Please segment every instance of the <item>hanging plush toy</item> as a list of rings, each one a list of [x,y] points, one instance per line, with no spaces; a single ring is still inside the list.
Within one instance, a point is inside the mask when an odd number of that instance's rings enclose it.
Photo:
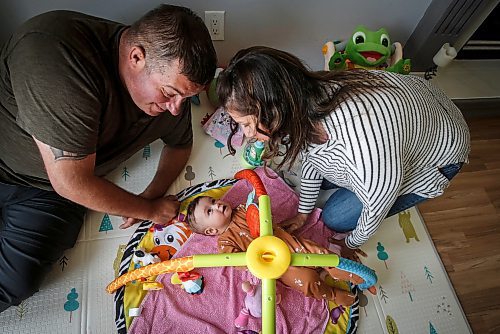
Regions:
[[[180,284],[185,291],[190,294],[202,294],[204,286],[203,281],[203,276],[195,271],[191,271],[187,272],[178,272],[171,276],[171,284]]]
[[[391,43],[389,35],[386,29],[382,28],[377,31],[372,31],[361,25],[356,28],[350,39],[344,42],[328,42],[324,45],[322,50],[325,58],[325,70],[338,70],[358,68],[386,70],[392,72],[407,74],[411,71],[411,60],[402,58],[402,47],[399,42]]]
[[[262,291],[260,285],[254,285],[247,281],[242,283],[242,289],[246,294],[244,301],[244,306],[240,312],[239,316],[235,319],[234,323],[237,328],[244,328],[248,325],[249,317],[252,316],[256,318],[262,318]]]
[[[253,284],[248,281],[244,281],[241,286],[243,291],[246,293],[244,300],[244,305],[239,315],[234,322],[235,327],[241,329],[247,327],[250,317],[258,318],[262,318],[262,289],[260,284]],[[281,300],[281,295],[277,293],[276,298],[276,303],[279,304]]]

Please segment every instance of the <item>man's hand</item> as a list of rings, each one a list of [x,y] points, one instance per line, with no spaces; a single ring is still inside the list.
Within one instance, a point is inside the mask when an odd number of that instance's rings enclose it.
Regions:
[[[166,145],[165,145],[162,150],[156,173],[149,185],[139,196],[152,201],[163,197],[167,190],[182,170],[186,163],[191,153],[191,146],[184,148],[172,148]],[[123,217],[124,222],[119,228],[127,228],[144,220],[128,217]],[[163,221],[164,218],[159,217],[155,218],[161,220],[150,219],[159,224],[166,223],[178,213],[172,215],[168,214],[166,215],[172,217],[166,221]],[[170,195],[164,198],[166,198],[176,202],[175,196]],[[153,215],[159,214],[162,210],[158,211],[153,211]],[[177,204],[176,210],[178,210],[179,204]]]
[[[339,240],[334,238],[335,237],[328,238],[330,243],[337,245],[341,247],[341,256],[348,259],[359,262],[361,262],[359,256],[367,257],[367,255],[365,252],[358,248],[356,249],[352,249],[347,246],[345,242],[345,239],[343,238]]]
[[[296,216],[281,223],[280,226],[281,227],[291,234],[295,231],[297,230],[304,225],[307,220],[308,216],[308,214],[304,214],[300,213],[296,215]]]
[[[155,199],[151,200],[153,207],[153,216],[151,220],[155,223],[160,224],[166,224],[178,214],[180,203],[174,195],[168,195],[168,196]],[[125,229],[144,220],[139,219],[127,217],[123,217],[124,223],[120,225],[120,229]],[[142,197],[142,193],[140,196]]]

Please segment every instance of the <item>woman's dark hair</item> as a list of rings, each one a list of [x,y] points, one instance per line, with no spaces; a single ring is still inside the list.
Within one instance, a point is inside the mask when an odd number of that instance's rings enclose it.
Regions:
[[[206,85],[213,79],[217,64],[217,56],[210,35],[202,19],[189,9],[184,7],[169,5],[162,5],[150,11],[132,25],[128,32],[128,42],[142,47],[149,61],[148,65],[150,70],[161,71],[161,66],[170,61],[180,59],[181,72],[192,82],[202,85]]]
[[[291,167],[299,154],[308,144],[324,142],[324,131],[319,123],[353,93],[369,90],[374,90],[379,87],[388,86],[385,81],[365,70],[335,71],[311,71],[296,57],[289,53],[268,47],[258,46],[239,51],[231,60],[229,66],[221,72],[217,80],[217,94],[222,106],[235,112],[241,116],[254,115],[269,133],[268,149],[262,158],[269,161],[281,155],[284,159],[277,165],[278,169],[287,164]],[[231,145],[231,135],[227,143],[231,153],[236,152]],[[233,121],[232,127],[234,135],[238,125]],[[284,145],[284,153],[280,149],[280,145]]]

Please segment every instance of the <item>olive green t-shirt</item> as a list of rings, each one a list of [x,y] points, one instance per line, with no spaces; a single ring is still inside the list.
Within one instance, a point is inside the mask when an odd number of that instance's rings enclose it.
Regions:
[[[148,116],[135,105],[120,79],[118,72],[118,53],[119,39],[126,26],[108,20],[68,11],[53,11],[33,18],[20,27],[4,45],[0,55],[0,180],[12,184],[29,185],[45,189],[52,189],[38,149],[32,137],[48,145],[65,151],[83,154],[96,153],[95,175],[102,176],[109,172],[146,145],[159,138],[172,147],[186,147],[192,144],[192,133],[190,104],[186,101],[182,115],[174,116],[168,112],[156,117]]]

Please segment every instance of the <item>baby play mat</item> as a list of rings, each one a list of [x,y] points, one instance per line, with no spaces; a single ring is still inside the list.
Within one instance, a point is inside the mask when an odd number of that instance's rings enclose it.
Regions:
[[[455,334],[471,332],[442,264],[427,233],[421,217],[415,208],[406,212],[386,219],[377,234],[361,248],[369,255],[362,262],[375,270],[378,277],[377,296],[365,292],[359,296],[359,310],[358,333],[451,333]],[[19,305],[0,314],[0,333],[112,333],[116,331],[113,296],[105,292],[106,285],[113,280],[124,250],[135,228],[120,231],[121,218],[97,212],[89,212],[76,246],[64,254],[53,268],[39,292]],[[239,170],[246,167],[241,158],[241,147],[234,157],[229,155],[225,144],[215,140],[203,132],[200,122],[207,114],[213,111],[203,93],[200,106],[193,105],[193,127],[195,135],[194,149],[190,161],[169,192],[174,194],[190,186],[207,181],[230,178]],[[107,177],[115,183],[133,193],[140,193],[153,177],[162,144],[158,141],[148,145]],[[281,174],[289,184],[298,188],[297,176],[292,173]],[[232,324],[226,324],[224,332],[238,333]],[[296,328],[296,333],[303,333],[300,328]],[[178,333],[183,333],[180,325]]]

